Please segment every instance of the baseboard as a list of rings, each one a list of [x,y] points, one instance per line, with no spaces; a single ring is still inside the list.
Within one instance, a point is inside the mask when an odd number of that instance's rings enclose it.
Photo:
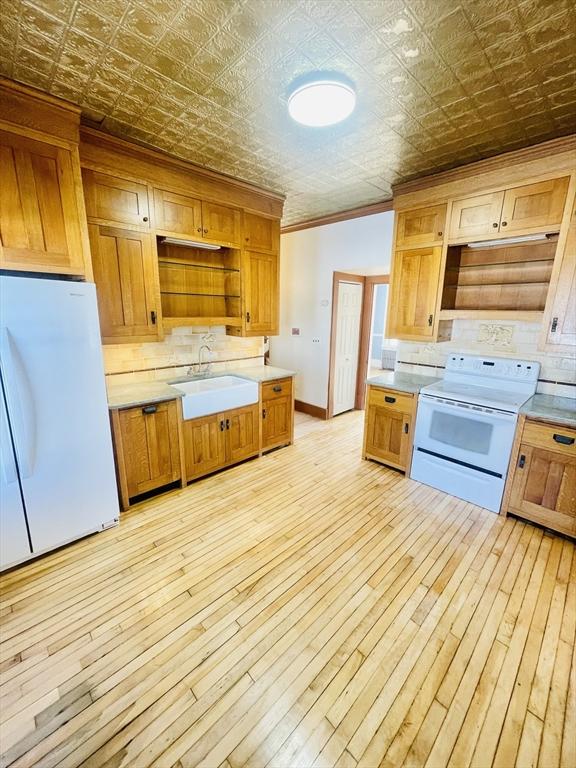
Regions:
[[[298,400],[294,400],[294,406],[296,411],[302,412],[312,416],[323,420],[327,420],[328,416],[327,409]]]

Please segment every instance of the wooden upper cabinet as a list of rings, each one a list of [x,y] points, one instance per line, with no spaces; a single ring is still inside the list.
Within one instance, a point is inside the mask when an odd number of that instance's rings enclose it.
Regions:
[[[148,195],[148,189],[146,185],[108,174],[96,172],[92,170],[84,168],[82,174],[87,215],[90,219],[106,224],[133,225],[145,230],[150,228],[150,213]]]
[[[245,247],[258,251],[263,251],[276,253],[279,251],[280,239],[280,221],[277,219],[272,219],[250,213],[244,213],[244,243]]]
[[[89,231],[94,277],[96,285],[102,338],[104,343],[155,341],[161,337],[158,290],[158,269],[155,249],[152,235],[132,230],[120,229],[89,223]]]
[[[501,215],[504,198],[504,191],[499,191],[493,193],[478,195],[454,201],[451,215],[449,235],[450,240],[479,239],[489,235],[493,235],[499,232]]]
[[[241,210],[223,205],[206,201],[202,201],[202,234],[204,238],[232,246],[236,246],[240,245],[241,237]]]
[[[396,251],[393,262],[386,338],[405,339],[430,339],[434,337],[435,329],[434,316],[438,293],[442,250],[440,246],[416,249]]]
[[[243,264],[243,288],[245,300],[245,335],[275,335],[279,333],[279,258],[278,254],[268,254],[245,250]]]
[[[569,177],[564,177],[508,189],[505,193],[500,225],[500,233],[505,237],[507,233],[514,234],[528,234],[548,231],[552,228],[558,229],[562,220],[569,181]]]
[[[497,235],[502,237],[552,231],[559,229],[562,219],[568,187],[569,177],[564,177],[457,200],[453,202],[449,235],[450,240],[462,241],[467,239],[476,240]]]
[[[550,351],[565,351],[572,352],[576,346],[576,204],[572,210],[572,214],[564,247],[561,253],[556,257],[559,263],[553,275],[549,290],[541,343],[542,347]]]
[[[128,499],[171,483],[181,479],[181,462],[178,420],[178,406],[175,400],[121,410],[118,415],[118,422],[115,426],[115,441],[119,468],[124,480]],[[127,507],[127,499],[123,499],[123,505]]]
[[[527,419],[524,424],[520,447],[512,480],[509,510],[521,516],[569,535],[576,536],[576,431],[565,427],[538,423]]]
[[[446,204],[406,211],[402,211],[397,214],[397,224],[395,244],[397,248],[406,248],[426,245],[441,244],[443,240],[447,206]]]
[[[79,168],[77,155],[70,149],[5,131],[0,132],[0,268],[80,275],[85,274],[85,250],[85,218],[79,190]]]
[[[196,198],[165,190],[154,188],[155,220],[156,229],[171,234],[180,235],[198,239],[202,236],[202,202]]]

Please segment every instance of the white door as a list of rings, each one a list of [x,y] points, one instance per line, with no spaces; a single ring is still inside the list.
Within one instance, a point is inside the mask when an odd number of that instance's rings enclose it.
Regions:
[[[334,371],[333,402],[333,416],[354,408],[355,402],[362,306],[363,284],[339,281],[338,288],[338,300]]]

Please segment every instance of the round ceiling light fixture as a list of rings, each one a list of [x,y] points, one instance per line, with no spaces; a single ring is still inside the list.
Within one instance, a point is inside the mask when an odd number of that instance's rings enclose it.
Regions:
[[[317,72],[298,79],[292,83],[288,99],[288,110],[291,117],[297,122],[310,127],[323,127],[336,124],[344,120],[353,112],[356,102],[356,94],[353,82],[340,73],[328,72]]]

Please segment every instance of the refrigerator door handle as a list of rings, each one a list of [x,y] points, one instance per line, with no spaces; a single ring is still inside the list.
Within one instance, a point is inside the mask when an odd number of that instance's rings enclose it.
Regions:
[[[33,474],[36,451],[36,422],[34,404],[27,375],[13,338],[8,328],[3,326],[0,333],[1,355],[5,363],[3,367],[6,395],[8,402],[15,445],[22,478],[28,478]]]

